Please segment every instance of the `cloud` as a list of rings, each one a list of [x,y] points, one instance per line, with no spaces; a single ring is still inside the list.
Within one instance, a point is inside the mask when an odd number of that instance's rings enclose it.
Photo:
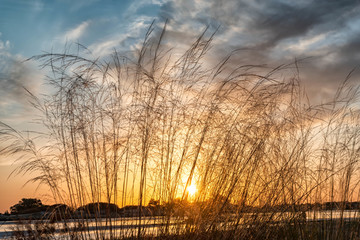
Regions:
[[[9,50],[10,46],[10,42],[8,41],[3,42],[3,41],[0,40],[0,53],[1,55],[5,55],[9,54],[6,52]],[[0,38],[2,34],[1,33],[0,31]]]
[[[44,3],[40,0],[36,0],[32,2],[34,11],[39,12],[41,12],[44,8]]]
[[[160,14],[171,19],[173,24],[180,25],[189,25],[195,28],[199,23],[209,25],[215,27],[221,24],[221,33],[231,31],[234,27],[240,27],[242,30],[236,33],[239,43],[264,49],[272,47],[285,39],[306,35],[306,33],[315,28],[322,32],[329,31],[334,28],[341,28],[348,21],[347,17],[340,18],[336,16],[349,16],[357,5],[355,1],[329,1],[325,0],[313,1],[299,1],[303,4],[293,4],[292,2],[276,0],[265,1],[233,0],[214,0],[210,1],[198,0],[196,5],[192,1],[181,0],[174,2],[169,2],[163,5]],[[231,42],[236,39],[230,39]]]
[[[90,45],[89,48],[94,56],[100,57],[109,55],[113,50],[115,48],[123,41],[126,39],[126,35],[120,35],[114,39],[110,39],[106,40]]]
[[[40,88],[42,77],[39,71],[37,71],[35,66],[30,62],[25,61],[24,57],[17,55],[12,55],[10,52],[11,45],[9,41],[4,42],[0,40],[0,119],[3,120],[16,118],[21,112],[29,107],[29,104],[26,97],[26,93],[24,87],[36,94]]]
[[[358,56],[360,27],[360,2],[352,0],[301,0],[297,1],[275,0],[262,1],[258,0],[142,0],[132,1],[118,5],[124,8],[118,11],[108,6],[97,12],[97,7],[106,5],[97,0],[86,1],[82,0],[75,4],[68,0],[62,0],[63,5],[69,7],[69,14],[74,17],[65,20],[66,24],[60,25],[73,26],[69,29],[63,30],[61,35],[49,42],[55,51],[61,51],[65,42],[78,41],[88,47],[95,57],[108,56],[115,48],[120,52],[132,50],[139,46],[152,20],[156,19],[156,27],[154,33],[160,33],[165,19],[169,20],[167,31],[164,43],[181,52],[198,37],[207,26],[209,35],[220,26],[213,42],[212,52],[208,56],[207,63],[214,64],[235,49],[241,49],[234,58],[234,64],[267,64],[274,67],[280,64],[291,62],[295,59],[312,57],[301,66],[300,72],[305,82],[311,85],[317,85],[320,89],[316,92],[321,92],[322,86],[335,86],[344,79],[348,72],[358,64],[360,57]],[[0,44],[0,49],[6,49],[10,45],[4,41]],[[91,19],[88,11],[94,11],[95,15]],[[16,68],[17,62],[9,64]],[[3,51],[2,56],[9,53]],[[13,55],[7,59],[13,59]]]
[[[138,42],[143,40],[143,38],[153,19],[153,18],[145,16],[137,16],[137,18],[128,25],[123,25],[118,27],[123,30],[122,31],[110,35],[90,45],[88,48],[92,53],[96,57],[102,57],[107,56],[113,52],[115,48],[116,49],[121,52],[131,50]]]
[[[62,0],[61,1],[66,3],[64,4],[68,4],[70,12],[71,11],[77,11],[81,9],[89,6],[97,2],[99,2],[99,0],[79,0],[75,1],[71,0]]]
[[[217,33],[213,42],[212,53],[208,55],[207,64],[215,64],[227,54],[237,49],[241,49],[233,58],[233,63],[237,65],[246,64],[266,64],[270,67],[274,67],[292,62],[296,59],[312,57],[300,65],[300,73],[305,83],[309,86],[315,86],[319,88],[311,94],[319,94],[323,91],[328,92],[327,88],[335,88],[358,63],[360,58],[356,50],[360,47],[358,37],[360,33],[360,3],[352,0],[305,0],[297,1],[275,0],[264,1],[256,0],[198,0],[194,1],[184,0],[141,0],[132,2],[122,16],[124,21],[116,24],[119,18],[110,20],[105,24],[110,24],[114,31],[108,31],[95,40],[89,41],[88,47],[96,58],[107,56],[115,49],[121,52],[135,49],[142,40],[147,29],[154,18],[145,9],[154,7],[158,13],[154,33],[159,34],[165,20],[169,20],[166,36],[164,43],[170,45],[181,52],[185,50],[207,26],[209,35],[217,29]],[[70,42],[84,37],[90,26],[91,21],[85,21],[67,32],[64,37]],[[100,29],[99,21],[91,23],[92,30],[87,36],[95,33],[96,26]],[[359,76],[354,73],[354,79]]]
[[[236,49],[242,49],[234,59],[235,64],[267,64],[274,67],[280,64],[292,62],[296,59],[312,56],[301,65],[300,73],[305,83],[309,88],[316,85],[316,90],[311,93],[315,96],[327,92],[331,89],[335,89],[351,70],[359,64],[360,41],[358,37],[360,33],[360,2],[351,0],[308,0],[296,1],[274,0],[265,1],[255,0],[199,0],[195,1],[179,0],[164,3],[161,8],[159,16],[170,20],[171,31],[167,34],[174,46],[184,44],[184,39],[193,39],[200,34],[204,26],[209,26],[209,33],[220,26],[214,41],[213,54],[211,61],[215,62],[226,54]],[[360,78],[360,74],[355,72],[353,80]]]
[[[70,42],[74,41],[78,41],[84,34],[88,28],[91,22],[92,21],[85,21],[83,22],[74,28],[69,30],[65,33],[63,38],[63,42],[67,42],[70,41]]]

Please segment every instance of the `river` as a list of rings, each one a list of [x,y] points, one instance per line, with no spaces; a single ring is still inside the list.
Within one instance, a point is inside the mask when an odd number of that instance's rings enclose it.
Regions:
[[[82,234],[84,238],[91,239],[103,237],[107,238],[111,234],[119,238],[124,237],[130,237],[136,235],[138,230],[138,218],[117,218],[112,220],[111,225],[111,231],[110,229],[108,220],[104,219],[89,219],[84,223],[80,223],[82,220],[72,220],[65,223],[62,222],[58,223],[50,224],[55,231],[56,239],[70,239],[64,235],[63,230],[67,228],[70,229],[76,229],[77,234]],[[360,219],[360,212],[355,210],[333,211],[325,210],[327,211],[310,211],[306,212],[306,221],[314,221],[337,220],[342,219],[346,221],[351,220]],[[142,234],[147,235],[158,235],[165,227],[165,218],[160,216],[161,217],[146,217],[142,218],[141,227]],[[0,239],[6,239],[11,237],[14,232],[19,228],[23,232],[26,228],[26,223],[22,223],[18,221],[5,221],[0,223]],[[175,235],[182,228],[184,228],[185,224],[183,220],[173,218],[169,220],[168,232]],[[42,226],[40,221],[37,220],[30,222],[34,225]],[[247,213],[242,216],[244,217],[248,217],[253,214]],[[281,215],[283,219],[287,215],[283,213]]]

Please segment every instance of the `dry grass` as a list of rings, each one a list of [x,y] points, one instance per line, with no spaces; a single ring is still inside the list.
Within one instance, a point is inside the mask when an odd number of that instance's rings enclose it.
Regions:
[[[345,222],[342,215],[339,221],[305,223],[297,217],[299,204],[334,201],[359,201],[359,132],[358,89],[348,87],[348,80],[344,82],[331,103],[315,106],[309,103],[301,85],[297,63],[281,66],[270,71],[256,65],[236,66],[230,55],[212,68],[204,68],[204,60],[214,36],[205,31],[180,58],[175,59],[162,41],[166,34],[165,27],[160,37],[152,38],[152,26],[146,35],[142,48],[137,52],[136,57],[123,56],[116,51],[105,60],[92,59],[80,45],[74,54],[67,50],[61,54],[50,53],[33,57],[52,73],[47,78],[54,91],[39,98],[30,94],[33,104],[41,113],[41,123],[48,131],[39,137],[46,138],[46,145],[37,147],[34,140],[2,123],[0,133],[1,153],[5,155],[24,153],[21,157],[25,161],[16,172],[36,172],[37,176],[34,181],[47,185],[56,201],[66,203],[75,208],[90,202],[102,202],[115,203],[121,206],[132,204],[143,206],[151,199],[158,199],[161,205],[191,202],[182,217],[174,216],[174,211],[170,211],[158,221],[166,222],[159,230],[162,237],[177,238],[282,239],[338,239],[359,238],[358,220],[354,217],[351,222],[357,226],[352,232],[345,234]],[[109,216],[106,221],[109,230],[105,232],[97,228],[93,237],[100,240],[105,236],[110,239],[128,237],[127,233],[114,228],[114,219]],[[144,219],[139,211],[137,231],[129,233],[136,237],[143,237],[143,227]],[[90,233],[85,231],[68,234],[82,239],[90,238]],[[186,188],[195,183],[198,190],[194,196],[189,196]],[[281,223],[273,223],[281,216],[288,219]],[[87,218],[77,220],[87,227]],[[249,206],[255,207],[250,218],[248,212]],[[170,225],[174,218],[178,219],[178,224]],[[278,74],[286,74],[286,78],[280,78]],[[274,210],[278,205],[287,207]]]

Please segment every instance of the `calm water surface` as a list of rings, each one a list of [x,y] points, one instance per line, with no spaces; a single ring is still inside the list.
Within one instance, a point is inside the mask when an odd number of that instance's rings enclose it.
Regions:
[[[306,220],[311,221],[334,220],[342,218],[345,220],[354,219],[360,219],[360,212],[353,210],[346,210],[344,211],[310,211],[306,212]],[[112,220],[113,233],[117,236],[131,236],[137,234],[138,224],[138,218],[119,218]],[[86,223],[86,227],[87,231],[83,231],[79,230],[78,232],[89,238],[96,238],[96,232],[100,233],[103,237],[109,236],[110,232],[109,227],[109,223],[104,219],[97,220],[93,219],[89,219]],[[142,230],[144,234],[158,235],[164,227],[163,224],[166,222],[163,217],[144,217],[142,220]],[[15,229],[23,227],[25,225],[16,221],[6,221],[4,222],[0,222],[0,239],[4,239],[9,238]],[[80,220],[75,220],[65,223],[57,223],[53,224],[54,228],[57,229],[56,235],[58,239],[65,239],[59,230],[61,229],[78,227],[84,225],[79,224]],[[169,233],[175,233],[184,226],[184,222],[174,218],[170,220]],[[32,223],[36,223],[38,221],[32,221]]]

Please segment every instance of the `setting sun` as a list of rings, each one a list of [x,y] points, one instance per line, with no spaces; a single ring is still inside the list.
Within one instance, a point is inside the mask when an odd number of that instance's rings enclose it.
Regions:
[[[197,190],[196,185],[192,184],[188,187],[188,189],[187,190],[190,196],[193,196],[196,192]]]

